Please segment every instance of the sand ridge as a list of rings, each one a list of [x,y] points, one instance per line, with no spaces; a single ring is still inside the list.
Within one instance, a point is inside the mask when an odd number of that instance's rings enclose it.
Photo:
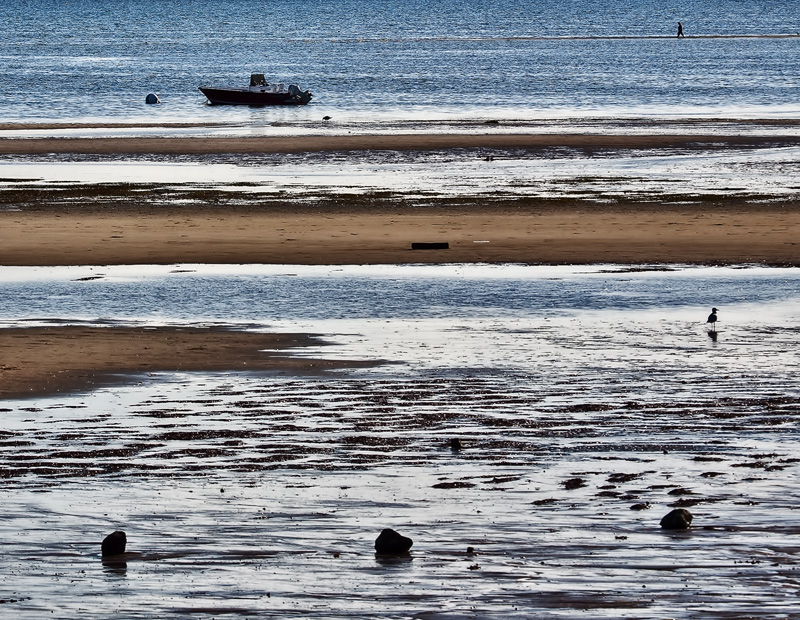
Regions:
[[[718,149],[734,147],[795,146],[800,145],[800,135],[686,134],[577,133],[515,134],[487,131],[464,134],[418,133],[355,135],[323,135],[254,137],[184,137],[8,138],[0,139],[0,154],[28,155],[57,153],[64,154],[146,154],[177,155],[200,154],[296,153],[379,150],[418,151],[488,148],[503,149],[531,149],[570,148],[587,150],[600,149],[642,149],[687,148]]]
[[[759,205],[735,204],[650,206],[646,205],[588,206],[578,203],[549,206],[534,199],[520,203],[503,205],[478,202],[473,208],[409,209],[394,205],[371,212],[360,209],[349,210],[346,205],[321,211],[310,205],[285,205],[283,209],[226,208],[224,214],[218,210],[192,207],[137,212],[135,208],[79,211],[0,212],[0,265],[84,265],[202,263],[225,264],[255,263],[274,264],[383,264],[459,262],[554,264],[627,263],[663,263],[800,265],[800,247],[796,233],[800,228],[800,210],[797,205]],[[447,250],[411,250],[413,242],[448,242]]]
[[[290,350],[321,344],[320,340],[307,334],[267,333],[200,327],[118,327],[64,325],[47,327],[28,327],[0,329],[0,398],[22,398],[75,390],[92,389],[100,385],[121,381],[123,375],[169,372],[201,371],[212,372],[289,371],[316,374],[327,369],[375,365],[370,362],[291,357]]]

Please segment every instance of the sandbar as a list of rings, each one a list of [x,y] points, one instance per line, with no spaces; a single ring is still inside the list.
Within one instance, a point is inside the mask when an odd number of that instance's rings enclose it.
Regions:
[[[600,149],[657,149],[670,148],[714,150],[735,147],[800,146],[800,136],[789,134],[763,135],[740,134],[588,133],[499,133],[487,130],[464,134],[422,133],[337,135],[318,135],[247,137],[114,137],[6,138],[0,139],[0,154],[15,155],[65,154],[126,155],[138,154],[161,155],[345,152],[376,150],[419,151],[486,148],[539,150],[557,148],[569,148],[590,151]]]
[[[320,340],[307,334],[264,333],[200,327],[105,327],[65,325],[50,327],[31,327],[0,329],[0,399],[21,398],[92,389],[102,385],[129,381],[131,376],[149,373],[198,371],[213,372],[248,372],[285,371],[316,374],[328,369],[374,365],[374,362],[314,359],[290,356],[289,350],[321,344]]]
[[[95,186],[76,187],[66,200],[63,191],[30,188],[0,193],[0,265],[46,265],[212,263],[329,264],[471,262],[557,264],[670,262],[716,264],[749,263],[780,265],[800,265],[796,235],[800,221],[800,200],[794,194],[739,197],[692,195],[690,182],[684,193],[658,199],[592,197],[548,199],[519,196],[458,196],[451,200],[388,194],[364,197],[336,195],[294,196],[240,195],[234,200],[220,192],[170,198],[160,187],[130,189],[128,194],[104,196]],[[275,137],[128,137],[0,139],[0,153],[28,156],[55,154],[62,156],[209,156],[224,154],[369,151],[373,150],[424,151],[468,149],[521,149],[531,151],[563,148],[614,153],[636,149],[657,153],[679,149],[684,152],[800,145],[800,136],[787,131],[780,135],[727,132],[718,134],[612,133],[502,134],[488,129],[459,134],[425,133]],[[411,244],[422,242],[448,243],[447,250],[414,251]]]
[[[305,264],[513,263],[539,264],[656,263],[800,265],[800,208],[796,202],[758,204],[735,200],[667,205],[637,204],[596,205],[572,201],[548,201],[533,198],[510,201],[477,200],[461,204],[417,205],[389,201],[370,208],[337,200],[323,206],[289,201],[219,209],[208,207],[147,207],[108,205],[84,209],[46,209],[0,212],[0,265],[29,266],[200,263],[217,264]],[[448,243],[448,249],[413,250],[413,243]]]

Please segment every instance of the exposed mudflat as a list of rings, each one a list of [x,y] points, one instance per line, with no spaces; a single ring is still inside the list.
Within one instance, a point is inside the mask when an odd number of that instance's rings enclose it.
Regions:
[[[0,458],[5,516],[0,525],[3,606],[20,618],[195,617],[422,618],[514,617],[525,618],[795,618],[798,588],[797,455],[798,388],[796,269],[589,268],[449,267],[297,269],[290,275],[247,272],[223,275],[199,266],[194,273],[138,276],[113,268],[91,283],[32,272],[5,285],[22,305],[46,285],[69,323],[87,310],[108,316],[116,298],[129,300],[128,321],[143,316],[153,290],[167,290],[178,303],[162,305],[159,318],[206,323],[236,309],[276,331],[326,333],[326,346],[303,348],[302,358],[388,360],[384,365],[319,374],[187,372],[132,375],[94,392],[3,402]],[[407,558],[375,557],[373,541],[388,526],[415,540]],[[99,555],[101,538],[119,528],[128,534],[128,554],[104,563]],[[688,532],[664,532],[658,522],[673,507],[686,507],[695,517]],[[705,322],[706,308],[687,305],[697,295],[718,300],[721,320],[713,339]],[[369,316],[343,292],[357,290],[373,299]],[[44,318],[45,299],[30,318],[14,324],[56,324]],[[429,291],[414,309],[404,302],[418,289]],[[237,295],[270,303],[244,309]],[[307,301],[291,317],[292,291]],[[70,292],[80,289],[83,305],[71,309]],[[184,287],[198,296],[187,306]]]

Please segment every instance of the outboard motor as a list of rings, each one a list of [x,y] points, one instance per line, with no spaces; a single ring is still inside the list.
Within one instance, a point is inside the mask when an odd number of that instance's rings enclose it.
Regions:
[[[291,101],[292,99],[295,103],[303,105],[309,103],[312,97],[312,93],[309,91],[302,91],[297,85],[293,84],[288,87],[288,94]]]

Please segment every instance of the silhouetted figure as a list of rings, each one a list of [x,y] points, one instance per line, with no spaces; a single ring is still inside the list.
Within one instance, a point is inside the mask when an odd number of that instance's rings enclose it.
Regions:
[[[683,27],[681,22],[678,22],[677,38],[685,38],[683,31]]]
[[[712,331],[717,330],[715,325],[718,319],[717,313],[719,309],[713,308],[711,314],[708,316],[707,321]]]

